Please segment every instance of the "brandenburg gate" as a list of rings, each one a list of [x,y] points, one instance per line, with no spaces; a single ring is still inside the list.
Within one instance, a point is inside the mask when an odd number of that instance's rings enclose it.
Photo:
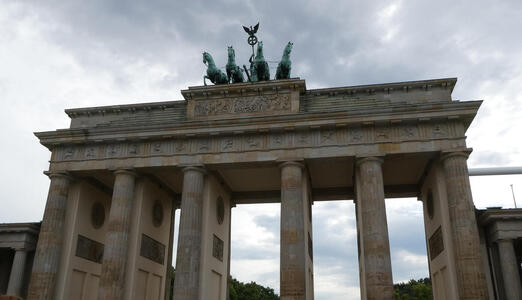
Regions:
[[[314,299],[312,208],[314,201],[353,200],[356,206],[361,299],[394,299],[385,198],[416,197],[423,203],[429,266],[435,299],[488,299],[488,290],[479,245],[479,236],[468,176],[467,159],[471,151],[466,144],[466,133],[482,101],[454,101],[451,96],[456,78],[307,90],[304,79],[291,79],[192,87],[181,92],[185,100],[65,110],[71,119],[70,128],[35,134],[52,153],[48,173],[50,186],[33,267],[28,299],[168,299],[175,210],[181,208],[174,289],[174,300],[227,299],[230,268],[231,214],[235,205],[261,203],[281,203],[280,280],[281,300]]]

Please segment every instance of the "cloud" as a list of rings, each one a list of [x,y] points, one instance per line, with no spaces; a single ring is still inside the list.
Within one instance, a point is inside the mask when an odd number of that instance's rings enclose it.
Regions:
[[[519,89],[522,78],[522,39],[516,38],[522,25],[522,2],[514,0],[493,3],[485,0],[455,2],[447,0],[432,2],[407,0],[350,2],[324,1],[153,1],[22,1],[7,0],[0,2],[0,117],[1,161],[5,171],[0,174],[0,202],[0,222],[37,221],[42,217],[49,181],[41,172],[48,168],[49,152],[39,144],[32,132],[68,127],[69,120],[62,110],[66,108],[181,99],[180,89],[201,84],[205,68],[200,57],[203,51],[210,52],[220,67],[226,64],[226,46],[234,45],[238,62],[247,63],[251,51],[241,26],[260,22],[259,38],[264,41],[266,56],[274,69],[287,41],[295,42],[292,54],[293,75],[306,79],[308,88],[341,86],[458,76],[459,81],[453,93],[453,99],[466,100],[485,99],[467,134],[467,144],[475,149],[469,160],[470,167],[522,165],[522,149],[519,135],[522,130],[522,97]],[[352,201],[315,203],[313,210],[316,299],[355,299],[359,297],[355,216]],[[256,281],[278,289],[279,239],[279,205],[274,205],[239,206],[233,210],[233,231],[232,272],[242,281]],[[394,279],[403,280],[427,275],[427,267],[421,204],[413,199],[393,199],[386,201]],[[520,176],[472,177],[471,182],[476,206],[481,207],[498,205],[513,207],[510,184],[514,184],[515,196],[522,199],[522,180]]]

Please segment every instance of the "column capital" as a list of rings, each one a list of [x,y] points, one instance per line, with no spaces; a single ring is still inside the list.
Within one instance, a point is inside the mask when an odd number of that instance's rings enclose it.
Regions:
[[[498,244],[501,243],[513,243],[513,239],[507,238],[497,238],[494,242]]]
[[[460,148],[462,149],[446,150],[441,151],[441,153],[440,160],[443,161],[447,159],[447,158],[456,157],[463,157],[466,159],[468,158],[472,151],[472,148]]]
[[[20,246],[16,247],[12,247],[10,248],[16,252],[27,252],[31,250],[24,247]]]
[[[291,160],[287,161],[282,161],[279,163],[279,167],[282,168],[288,166],[296,166],[302,169],[305,167],[304,163],[301,162],[297,160]]]
[[[381,164],[384,162],[384,154],[378,154],[380,155],[364,156],[356,156],[356,165],[358,166],[363,163],[366,162],[373,161],[377,162]]]
[[[116,175],[121,174],[125,174],[130,175],[134,177],[137,177],[138,175],[135,171],[134,169],[127,168],[123,168],[121,169],[117,169],[112,172]]]
[[[204,165],[187,165],[182,168],[183,173],[187,172],[188,171],[196,171],[201,173],[204,175],[208,174],[207,173],[207,171]]]

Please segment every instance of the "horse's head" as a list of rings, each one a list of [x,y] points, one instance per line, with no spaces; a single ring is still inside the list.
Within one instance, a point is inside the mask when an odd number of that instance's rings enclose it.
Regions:
[[[289,55],[291,52],[293,45],[293,43],[292,42],[288,42],[287,46],[285,48],[284,53]]]
[[[230,58],[234,58],[235,56],[235,52],[232,46],[228,46],[228,57]]]
[[[264,42],[260,41],[259,40],[257,48],[257,52],[256,57],[263,57],[263,43]]]
[[[210,54],[206,52],[203,52],[203,63],[206,64],[208,64],[206,63],[212,61],[212,58]]]

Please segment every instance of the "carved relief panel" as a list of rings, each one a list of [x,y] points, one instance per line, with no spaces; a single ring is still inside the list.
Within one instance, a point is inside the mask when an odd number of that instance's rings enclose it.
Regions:
[[[411,141],[434,140],[460,137],[454,128],[454,122],[422,122],[418,123],[371,125],[361,125],[334,127],[323,127],[302,129],[240,133],[224,135],[190,136],[172,137],[167,139],[139,142],[116,142],[105,144],[92,144],[73,146],[58,147],[54,161],[74,161],[136,157],[165,156],[191,154],[225,153],[234,152],[257,151],[319,147],[355,145],[377,143],[394,143]]]

